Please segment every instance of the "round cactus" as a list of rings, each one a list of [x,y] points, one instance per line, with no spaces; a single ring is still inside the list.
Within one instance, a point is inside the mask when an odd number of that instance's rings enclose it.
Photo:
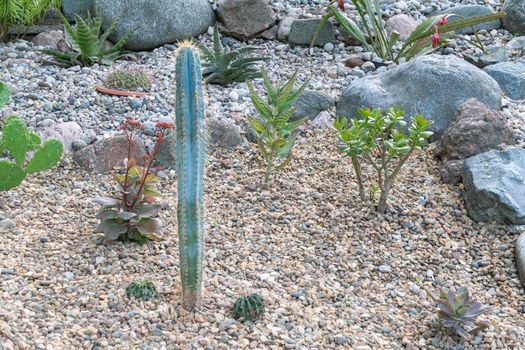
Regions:
[[[151,89],[152,84],[152,80],[150,75],[146,71],[139,68],[121,68],[115,70],[108,75],[105,81],[104,85],[108,88],[117,90],[130,91],[137,91],[140,89],[147,91]]]

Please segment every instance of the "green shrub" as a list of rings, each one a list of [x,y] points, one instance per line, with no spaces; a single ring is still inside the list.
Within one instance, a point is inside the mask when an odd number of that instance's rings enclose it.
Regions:
[[[156,198],[161,194],[155,190],[155,185],[161,180],[154,172],[154,166],[160,147],[164,140],[167,130],[175,127],[170,123],[157,123],[156,140],[152,151],[139,161],[143,162],[144,166],[137,165],[137,160],[132,159],[131,150],[137,133],[145,129],[139,121],[128,120],[123,126],[128,144],[128,151],[123,174],[113,174],[119,188],[118,194],[112,197],[98,197],[91,200],[102,207],[97,214],[97,218],[101,220],[98,230],[104,233],[106,240],[111,241],[119,240],[124,241],[134,241],[142,244],[150,240],[159,240],[155,233],[162,228],[162,222],[157,216],[162,206],[156,203]]]
[[[204,60],[202,64],[203,68],[202,72],[206,83],[226,85],[235,82],[244,82],[252,79],[261,77],[261,72],[254,66],[258,63],[268,59],[268,57],[248,57],[246,56],[257,48],[248,46],[235,50],[229,50],[223,47],[220,39],[218,26],[216,25],[214,30],[213,39],[213,50],[208,49],[206,46],[199,42],[195,42]]]
[[[2,133],[2,138],[0,141],[0,156],[6,153],[14,161],[4,160],[0,160],[0,191],[6,191],[16,187],[21,184],[28,174],[34,173],[50,169],[58,163],[63,153],[63,146],[61,142],[57,140],[48,140],[43,145],[40,137],[35,132],[30,132],[24,122],[19,117],[11,116],[4,121]],[[0,83],[0,108],[6,104],[10,93],[9,88],[4,83]],[[35,152],[30,160],[26,161],[28,152]]]
[[[43,17],[45,15],[46,11],[52,8],[60,9],[60,0],[0,0],[0,41],[2,41],[13,26],[14,27],[27,27]]]
[[[107,77],[104,84],[106,87],[117,90],[130,91],[137,91],[140,89],[147,91],[151,88],[152,84],[151,77],[147,72],[141,69],[137,68],[120,68],[111,72]]]
[[[359,188],[359,193],[361,200],[366,201],[366,196],[364,186],[364,181],[361,168],[363,164],[369,164],[375,172],[377,176],[376,186],[372,186],[370,193],[380,191],[380,196],[376,210],[382,214],[386,211],[387,197],[402,167],[415,150],[419,150],[426,144],[426,140],[433,134],[428,130],[431,124],[422,115],[417,115],[413,118],[407,134],[401,129],[407,125],[403,118],[405,112],[393,106],[384,116],[382,109],[360,109],[361,120],[354,119],[349,123],[345,117],[335,121],[334,126],[339,132],[339,137],[342,143],[340,151],[351,157]]]
[[[251,294],[251,295],[240,297],[237,299],[234,305],[232,314],[234,319],[241,319],[244,321],[254,321],[260,318],[265,312],[264,301],[262,297],[256,294]]]
[[[41,52],[51,55],[60,63],[69,66],[80,65],[85,66],[89,66],[95,63],[104,64],[109,64],[119,58],[125,45],[135,30],[131,30],[118,41],[115,45],[110,48],[106,48],[106,41],[115,28],[121,16],[117,16],[107,30],[102,35],[101,32],[102,19],[99,15],[95,18],[91,17],[86,20],[75,14],[76,27],[74,29],[62,14],[61,17],[66,33],[66,39],[70,39],[68,44],[71,46],[71,51],[66,53],[61,51],[46,49]]]
[[[483,314],[491,312],[490,307],[484,307],[479,301],[470,299],[469,291],[466,287],[458,288],[457,294],[450,291],[447,292],[441,288],[439,290],[439,298],[437,298],[425,288],[423,288],[430,298],[436,303],[439,322],[438,325],[447,328],[452,329],[459,335],[463,337],[468,337],[470,333],[475,333],[479,330],[490,327],[490,322],[483,320],[477,320],[477,317]]]
[[[129,285],[126,290],[127,297],[131,299],[133,297],[137,299],[148,300],[154,299],[157,295],[157,291],[155,286],[153,282],[148,280],[136,280]]]
[[[252,102],[259,114],[261,118],[249,117],[248,121],[253,130],[257,134],[259,152],[266,164],[263,184],[263,188],[267,188],[269,184],[269,176],[272,171],[283,168],[289,163],[292,158],[292,152],[297,136],[294,132],[303,122],[303,120],[291,122],[289,120],[297,109],[291,106],[295,102],[307,85],[308,81],[294,91],[295,81],[297,70],[292,76],[288,82],[283,85],[273,86],[269,80],[267,71],[263,70],[262,73],[263,80],[267,95],[267,102],[257,96],[252,86],[248,83],[249,90]]]

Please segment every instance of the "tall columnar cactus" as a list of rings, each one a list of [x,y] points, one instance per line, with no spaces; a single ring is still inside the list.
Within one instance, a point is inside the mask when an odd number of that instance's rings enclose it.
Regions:
[[[204,120],[205,112],[200,61],[198,52],[191,42],[183,42],[175,54],[176,82],[176,149],[178,184],[178,206],[177,211],[181,276],[183,292],[183,308],[191,312],[200,303],[203,265],[203,242],[204,238],[203,221],[203,184],[205,153],[205,125]]]
[[[2,136],[0,143],[0,158],[7,151],[15,161],[0,160],[0,191],[6,191],[18,186],[25,178],[28,174],[46,170],[56,165],[60,159],[63,151],[63,146],[61,142],[57,140],[49,140],[43,145],[41,145],[41,140],[38,135],[28,130],[26,125],[17,117],[11,116],[4,122]],[[0,83],[0,108],[6,103],[9,96],[9,90],[5,84]],[[26,153],[34,151],[33,157],[26,163]]]

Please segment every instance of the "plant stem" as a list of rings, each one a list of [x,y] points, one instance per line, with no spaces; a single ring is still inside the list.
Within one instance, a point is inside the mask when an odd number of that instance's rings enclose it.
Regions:
[[[352,163],[355,171],[358,184],[359,188],[359,192],[360,198],[363,202],[366,201],[366,197],[365,190],[364,188],[362,175],[361,168],[359,161],[357,157],[352,157]]]

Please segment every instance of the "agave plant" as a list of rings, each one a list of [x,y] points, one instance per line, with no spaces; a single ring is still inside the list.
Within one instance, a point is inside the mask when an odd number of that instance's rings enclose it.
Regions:
[[[477,320],[477,317],[492,310],[488,307],[484,307],[478,300],[470,300],[470,295],[467,287],[460,287],[455,294],[451,291],[446,292],[441,287],[439,291],[439,298],[437,298],[425,288],[423,289],[437,305],[438,309],[438,315],[443,327],[453,329],[459,335],[463,337],[468,337],[469,333],[474,333],[481,329],[489,328],[490,324],[487,320]]]
[[[66,38],[71,49],[70,53],[49,49],[41,51],[52,56],[61,63],[70,66],[76,65],[89,66],[95,63],[104,64],[109,64],[119,58],[125,45],[135,30],[131,30],[118,41],[115,45],[110,48],[107,47],[106,42],[118,23],[120,16],[117,16],[105,32],[101,34],[102,19],[100,16],[94,17],[89,17],[85,20],[75,14],[76,27],[74,29],[62,14],[61,17],[66,33]]]
[[[247,54],[258,49],[255,47],[248,46],[235,50],[230,50],[225,48],[221,43],[218,26],[215,26],[213,36],[213,50],[208,49],[206,46],[199,42],[195,42],[204,59],[202,72],[206,83],[225,85],[235,82],[242,82],[261,77],[261,73],[255,66],[258,62],[270,59],[267,57],[247,57]]]

